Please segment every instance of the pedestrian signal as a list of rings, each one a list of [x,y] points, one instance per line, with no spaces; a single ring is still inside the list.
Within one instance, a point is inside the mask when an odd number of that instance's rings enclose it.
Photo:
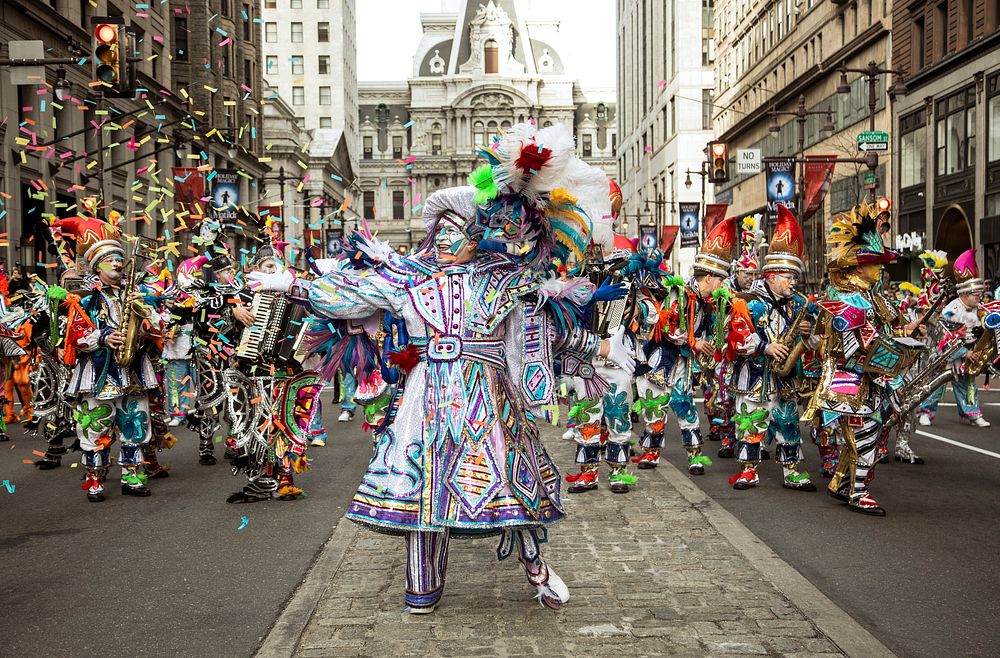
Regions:
[[[728,144],[724,142],[709,142],[709,157],[710,161],[709,180],[713,183],[723,183],[729,181],[729,167]]]

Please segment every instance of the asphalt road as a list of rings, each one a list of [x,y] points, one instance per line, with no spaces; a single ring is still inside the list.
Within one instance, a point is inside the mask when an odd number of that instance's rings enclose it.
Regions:
[[[828,481],[818,477],[819,492],[807,493],[782,489],[780,467],[770,462],[761,466],[761,483],[752,491],[734,491],[727,483],[738,467],[733,460],[714,459],[719,443],[707,444],[714,463],[705,476],[691,479],[827,595],[900,656],[1000,656],[1000,568],[1000,392],[981,392],[984,414],[994,425],[986,430],[958,424],[952,393],[947,392],[934,425],[921,431],[994,453],[983,454],[920,434],[910,444],[926,461],[925,466],[883,462],[876,467],[871,492],[887,511],[886,518],[875,518],[853,513],[823,492]],[[668,460],[687,472],[678,439],[667,451]],[[815,446],[807,438],[806,469],[816,474],[819,460]]]
[[[24,438],[18,426],[11,427],[12,443],[0,443],[0,478],[15,487],[12,494],[0,485],[0,655],[13,656],[133,655],[138,656],[251,656],[340,519],[370,457],[370,436],[361,432],[359,419],[348,425],[334,422],[340,406],[327,404],[324,416],[332,436],[326,447],[311,449],[312,469],[295,480],[309,496],[294,502],[271,501],[246,505],[228,505],[224,499],[243,484],[242,478],[233,477],[226,461],[210,467],[197,465],[197,438],[183,430],[174,449],[161,453],[161,460],[171,465],[171,477],[150,482],[154,495],[144,499],[122,497],[112,477],[106,503],[89,504],[80,486],[83,470],[67,466],[79,457],[64,458],[61,468],[43,473],[21,461],[35,458],[31,450],[44,450],[43,440]],[[238,530],[245,515],[246,527]]]

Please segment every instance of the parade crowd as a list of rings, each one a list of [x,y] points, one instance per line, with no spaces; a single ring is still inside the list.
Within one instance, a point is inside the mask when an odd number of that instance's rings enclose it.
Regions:
[[[976,379],[998,366],[1000,291],[987,290],[971,250],[950,262],[944,252],[923,252],[922,286],[885,284],[882,266],[898,257],[882,240],[888,217],[865,203],[833,219],[826,246],[827,278],[821,291],[807,297],[799,289],[804,268],[803,233],[795,215],[782,206],[769,241],[760,216],[726,218],[705,235],[690,272],[670,272],[659,249],[642,250],[615,225],[623,201],[616,183],[575,157],[573,137],[565,126],[541,128],[519,123],[481,152],[485,161],[462,187],[437,190],[423,206],[427,237],[419,248],[402,255],[363,228],[344,238],[342,257],[309,261],[305,274],[287,267],[287,249],[270,225],[244,268],[235,262],[225,226],[206,216],[192,241],[199,253],[173,267],[156,241],[125,235],[114,209],[94,204],[50,227],[63,263],[58,286],[18,275],[0,279],[6,423],[20,420],[48,443],[36,467],[53,471],[78,451],[87,500],[105,501],[113,466],[124,496],[150,497],[152,480],[170,475],[160,460],[182,423],[197,434],[200,464],[215,465],[220,452],[244,481],[226,500],[234,504],[301,498],[296,478],[309,468],[308,448],[327,444],[319,407],[324,386],[340,381],[346,421],[357,407],[373,439],[372,458],[346,516],[372,529],[406,537],[406,609],[415,614],[432,612],[444,590],[450,537],[499,536],[498,558],[516,555],[542,604],[556,609],[569,600],[569,589],[542,556],[548,526],[563,517],[562,491],[579,495],[601,487],[602,461],[609,490],[626,495],[673,443],[686,452],[691,476],[728,465],[734,490],[757,488],[765,461],[777,462],[785,489],[816,492],[818,479],[828,480],[827,493],[855,513],[886,515],[870,487],[879,460],[923,463],[907,440],[916,427],[933,423],[943,391],[950,385],[963,423],[989,428],[978,406]],[[567,438],[576,442],[576,466],[563,477],[539,438],[538,425],[557,419],[560,403],[569,405]],[[668,436],[671,415],[681,434]]]

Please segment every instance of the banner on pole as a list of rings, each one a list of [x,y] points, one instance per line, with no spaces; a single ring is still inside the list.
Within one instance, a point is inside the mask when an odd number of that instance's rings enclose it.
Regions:
[[[805,207],[802,220],[803,222],[811,217],[821,208],[832,183],[836,162],[830,161],[826,162],[806,162],[804,176],[805,190]],[[806,160],[817,159],[823,159],[832,160],[837,156],[811,155],[805,155]]]
[[[236,170],[226,169],[216,169],[212,182],[211,217],[223,225],[236,224],[240,202],[239,193],[239,178]]]
[[[699,236],[699,223],[700,203],[697,202],[689,203],[682,202],[678,204],[680,219],[679,218],[680,234],[680,248],[697,247],[700,243]]]
[[[660,248],[663,253],[665,260],[669,258],[676,240],[680,227],[675,225],[669,225],[661,227],[660,244]]]
[[[197,167],[172,167],[174,195],[174,201],[178,214],[178,219],[183,227],[191,227],[199,223],[204,216],[206,203],[203,199],[206,197],[205,170]]]
[[[783,205],[797,215],[797,210],[795,206],[794,158],[772,159],[764,161],[767,197],[767,221],[769,228],[776,225],[778,212],[777,208],[778,204]]]
[[[644,225],[639,227],[639,232],[638,247],[640,251],[651,252],[657,248],[659,239],[657,234],[658,232],[656,226],[650,226]]]
[[[704,229],[704,233],[706,236],[710,234],[715,225],[724,220],[728,207],[728,203],[716,203],[714,204],[707,204],[705,208]]]

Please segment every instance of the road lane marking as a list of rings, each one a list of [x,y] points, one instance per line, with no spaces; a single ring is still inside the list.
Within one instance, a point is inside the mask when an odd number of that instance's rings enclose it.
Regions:
[[[977,452],[989,456],[1000,459],[1000,453],[990,451],[966,444],[931,433],[921,430],[916,430],[915,433],[922,436]]]

